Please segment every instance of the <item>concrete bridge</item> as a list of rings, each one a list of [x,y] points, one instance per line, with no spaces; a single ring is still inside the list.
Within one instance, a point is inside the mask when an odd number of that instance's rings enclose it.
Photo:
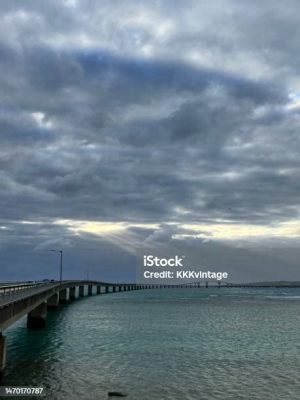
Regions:
[[[84,295],[103,294],[118,292],[144,289],[183,288],[193,288],[208,287],[208,285],[215,287],[228,286],[219,282],[196,282],[180,284],[141,284],[119,283],[109,283],[97,281],[84,280],[80,281],[72,280],[66,280],[61,282],[55,281],[32,282],[4,283],[0,284],[0,378],[4,371],[6,358],[6,350],[5,337],[3,333],[6,329],[19,319],[27,314],[27,329],[40,329],[46,327],[46,322],[47,310],[58,308],[60,303],[66,303]]]
[[[96,281],[90,281],[64,281],[60,282],[54,281],[25,283],[5,284],[0,285],[0,378],[3,373],[5,367],[6,357],[6,350],[5,337],[2,332],[23,316],[27,314],[27,325],[28,329],[40,329],[46,327],[46,322],[47,310],[58,308],[59,304],[74,300],[78,297],[82,297],[86,295],[112,293],[133,290],[148,289],[156,287],[158,285],[143,285],[123,283],[108,283]]]

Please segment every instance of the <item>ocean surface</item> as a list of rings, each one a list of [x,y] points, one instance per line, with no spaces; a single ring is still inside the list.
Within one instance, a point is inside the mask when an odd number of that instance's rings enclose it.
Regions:
[[[20,320],[6,331],[8,345],[7,354],[7,369],[3,384],[8,385],[45,386],[48,399],[108,399],[108,391],[118,391],[128,395],[126,399],[145,400],[243,400],[300,400],[300,289],[248,289],[202,288],[198,289],[161,289],[127,292],[88,297],[76,301],[48,313],[47,328],[42,331],[29,331],[26,327],[26,319]]]

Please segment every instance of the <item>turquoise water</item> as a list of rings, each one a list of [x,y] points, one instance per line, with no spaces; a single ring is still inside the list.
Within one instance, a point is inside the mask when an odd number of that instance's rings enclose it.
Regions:
[[[160,289],[110,294],[83,298],[48,314],[47,328],[42,331],[27,331],[25,318],[6,331],[8,343],[8,354],[6,375],[3,383],[9,385],[46,386],[48,399],[107,399],[107,391],[119,391],[128,394],[128,399],[159,400],[165,399],[226,400],[291,400],[300,398],[300,289]]]

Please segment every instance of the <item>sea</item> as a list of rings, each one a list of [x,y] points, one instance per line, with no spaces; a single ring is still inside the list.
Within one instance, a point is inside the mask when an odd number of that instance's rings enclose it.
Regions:
[[[126,395],[129,400],[300,400],[300,288],[176,288],[144,290],[89,296],[79,299],[48,313],[45,330],[33,331],[26,329],[26,318],[22,318],[5,332],[7,339],[7,367],[2,385],[43,387],[46,399],[60,400],[87,399],[113,399],[118,397],[108,397],[109,393]]]

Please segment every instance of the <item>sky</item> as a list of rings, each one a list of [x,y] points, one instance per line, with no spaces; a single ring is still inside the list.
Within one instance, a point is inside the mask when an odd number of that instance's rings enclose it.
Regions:
[[[111,281],[132,281],[135,277],[136,252],[147,246],[165,245],[199,253],[199,263],[231,273],[231,281],[300,279],[299,250],[300,218],[299,214],[300,174],[299,142],[300,110],[299,0],[274,3],[270,0],[218,0],[214,1],[184,0],[145,1],[31,0],[1,0],[0,5],[0,266],[0,280],[22,280],[57,278],[59,270],[58,254],[49,250],[64,249],[64,278],[75,279],[89,278]]]

